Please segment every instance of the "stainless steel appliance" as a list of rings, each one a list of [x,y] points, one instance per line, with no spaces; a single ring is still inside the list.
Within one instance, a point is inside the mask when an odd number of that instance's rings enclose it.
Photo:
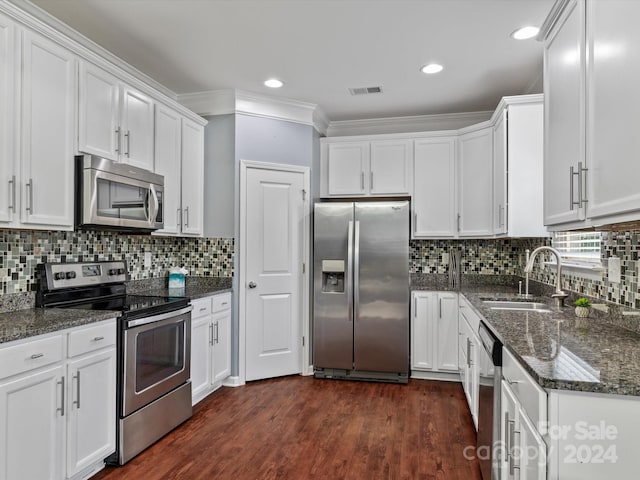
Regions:
[[[86,228],[101,228],[147,232],[163,228],[163,211],[164,177],[143,169],[90,155],[84,155],[75,157],[76,179],[76,196],[75,219],[77,227]]]
[[[479,337],[483,347],[479,351],[480,378],[479,383],[478,427],[477,438],[477,453],[483,480],[500,480],[500,459],[497,452],[503,451],[497,443],[500,438],[501,383],[502,375],[502,344],[486,325],[481,321],[478,329]]]
[[[332,378],[386,381],[406,383],[408,379],[409,351],[409,217],[410,207],[408,201],[347,202],[316,203],[314,213],[314,282],[313,353],[316,378]]]
[[[174,428],[192,416],[190,375],[191,329],[191,308],[188,298],[133,295],[127,295],[124,283],[128,275],[123,261],[111,262],[47,263],[38,265],[39,285],[36,304],[43,307],[76,308],[91,310],[113,310],[119,313],[118,324],[119,331],[117,347],[118,352],[117,445],[116,453],[106,461],[122,465]]]

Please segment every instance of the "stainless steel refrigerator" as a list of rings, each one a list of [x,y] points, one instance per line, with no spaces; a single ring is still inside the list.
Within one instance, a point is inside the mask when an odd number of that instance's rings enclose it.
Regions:
[[[406,383],[408,378],[409,352],[409,228],[410,206],[408,201],[374,201],[370,202],[337,202],[316,203],[314,213],[314,285],[313,352],[315,375],[319,378],[332,378],[386,381]]]

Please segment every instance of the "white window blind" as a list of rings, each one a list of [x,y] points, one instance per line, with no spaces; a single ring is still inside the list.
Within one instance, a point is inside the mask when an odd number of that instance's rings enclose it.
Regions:
[[[555,232],[552,241],[553,247],[559,251],[564,259],[571,263],[601,264],[601,232]]]

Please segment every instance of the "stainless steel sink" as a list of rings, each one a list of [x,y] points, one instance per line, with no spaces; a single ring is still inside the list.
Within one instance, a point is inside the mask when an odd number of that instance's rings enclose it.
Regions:
[[[525,311],[533,311],[543,313],[551,313],[552,311],[548,305],[544,303],[538,302],[514,301],[502,301],[486,300],[482,302],[491,308],[491,309],[496,310]]]

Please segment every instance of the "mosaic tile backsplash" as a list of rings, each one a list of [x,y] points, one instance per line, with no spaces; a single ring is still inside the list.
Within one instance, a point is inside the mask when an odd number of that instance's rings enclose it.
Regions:
[[[202,276],[229,277],[233,276],[234,260],[234,240],[230,238],[199,238],[165,237],[145,235],[132,235],[106,231],[59,232],[53,231],[8,230],[0,229],[0,294],[34,291],[36,287],[34,275],[37,263],[46,262],[63,262],[117,260],[125,260],[132,280],[162,277],[166,276],[169,268],[175,266],[184,266],[191,275]],[[151,267],[145,267],[144,261],[145,252],[151,252]]]

